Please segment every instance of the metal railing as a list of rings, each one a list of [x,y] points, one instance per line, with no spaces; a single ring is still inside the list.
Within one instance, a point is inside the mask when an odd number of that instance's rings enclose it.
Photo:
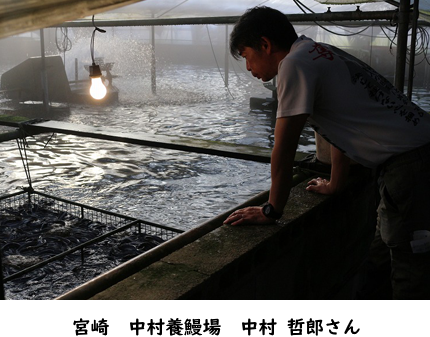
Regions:
[[[4,299],[4,284],[9,281],[17,279],[52,262],[62,259],[67,256],[76,252],[80,252],[81,256],[81,262],[83,265],[85,258],[84,251],[88,248],[119,233],[123,233],[128,230],[133,228],[139,234],[145,234],[158,237],[164,241],[168,241],[184,231],[181,230],[126,216],[57,197],[33,190],[28,190],[0,197],[0,219],[8,215],[13,214],[19,209],[31,210],[36,207],[45,211],[57,214],[67,214],[77,218],[88,220],[92,222],[98,222],[109,226],[109,230],[93,238],[69,248],[53,256],[31,265],[10,275],[3,277],[3,272],[1,273],[0,284],[0,292]],[[2,225],[3,231],[7,225]]]

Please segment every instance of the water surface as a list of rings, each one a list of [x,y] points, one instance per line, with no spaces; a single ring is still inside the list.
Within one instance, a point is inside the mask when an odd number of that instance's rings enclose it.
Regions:
[[[181,229],[188,229],[241,203],[270,186],[270,165],[214,156],[159,149],[78,137],[61,134],[51,135],[45,134],[27,138],[32,183],[34,188],[58,196],[94,206]],[[258,82],[242,74],[230,78],[228,91],[217,69],[184,67],[170,71],[165,70],[157,80],[157,93],[153,95],[147,81],[138,77],[126,80],[119,78],[114,82],[120,89],[120,103],[107,107],[70,105],[70,111],[55,111],[46,117],[78,124],[105,126],[128,132],[136,131],[162,135],[174,135],[271,148],[273,144],[274,115],[270,111],[250,110],[249,101],[250,96],[267,97],[272,94]],[[0,163],[0,194],[9,193],[28,185],[15,141],[0,144],[2,159]],[[26,115],[31,117],[32,111],[27,107]]]
[[[270,188],[270,165],[240,160],[84,138],[61,134],[51,135],[46,134],[27,138],[31,177],[34,188],[64,198],[172,227],[187,230],[245,201],[255,195]],[[50,119],[94,126],[105,126],[128,132],[136,131],[162,135],[173,135],[271,148],[274,141],[273,132],[275,121],[273,112],[249,109],[249,97],[270,97],[272,93],[244,72],[232,72],[227,89],[217,68],[184,66],[164,69],[158,76],[156,95],[151,92],[150,78],[139,76],[115,79],[114,83],[120,90],[119,103],[108,107],[94,106],[70,105],[70,110],[57,110],[43,117]],[[0,194],[6,194],[28,185],[16,142],[0,143]],[[314,153],[313,132],[307,127],[300,141],[299,152]],[[416,89],[413,100],[426,110],[430,111],[430,96],[427,90]],[[19,113],[33,116],[34,112],[28,107]],[[3,109],[11,109],[9,103],[4,100],[1,102]]]

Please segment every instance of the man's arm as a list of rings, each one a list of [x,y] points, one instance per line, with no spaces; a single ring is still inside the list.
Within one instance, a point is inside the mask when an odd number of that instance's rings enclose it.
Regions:
[[[288,199],[291,187],[293,166],[295,155],[300,135],[307,119],[308,115],[303,114],[298,116],[279,118],[277,119],[275,129],[275,143],[271,157],[271,178],[272,178],[269,201],[278,213],[282,213],[285,205]],[[250,207],[233,212],[223,223],[234,225],[250,223],[257,224],[266,224],[273,223],[274,220],[267,218],[263,213],[261,207]]]
[[[272,180],[270,192],[269,201],[274,207],[276,211],[282,213],[288,199],[292,182],[293,168],[296,151],[300,136],[308,116],[307,114],[297,116],[280,118],[277,119],[275,130],[275,144],[272,152],[271,161],[271,176]]]

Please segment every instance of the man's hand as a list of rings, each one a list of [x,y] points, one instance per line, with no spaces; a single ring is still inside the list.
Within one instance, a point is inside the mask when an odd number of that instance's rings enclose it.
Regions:
[[[323,179],[319,177],[308,182],[307,190],[321,194],[330,195],[337,193],[343,190],[346,184],[349,172],[350,164],[350,159],[334,146],[331,146],[331,176],[330,180]]]
[[[253,206],[238,210],[232,213],[223,223],[233,225],[233,226],[237,225],[254,224],[252,225],[259,224],[263,225],[266,224],[274,224],[277,222],[273,219],[267,218],[262,211],[262,207],[257,207]]]
[[[331,195],[335,193],[336,192],[332,187],[329,180],[323,179],[320,177],[310,180],[306,189],[306,190],[326,195]]]

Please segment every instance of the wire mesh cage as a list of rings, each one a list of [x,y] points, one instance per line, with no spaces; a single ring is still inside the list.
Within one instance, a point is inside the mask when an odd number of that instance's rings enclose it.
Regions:
[[[48,299],[57,296],[138,255],[142,254],[181,233],[181,230],[175,229],[92,207],[31,190],[0,197],[0,240],[2,260],[2,273],[6,297],[13,299]]]

